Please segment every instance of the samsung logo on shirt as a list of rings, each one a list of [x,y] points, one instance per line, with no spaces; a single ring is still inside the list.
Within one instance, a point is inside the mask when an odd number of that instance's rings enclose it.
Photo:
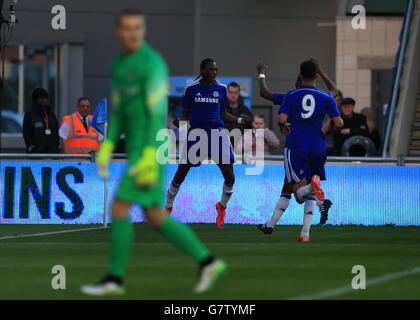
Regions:
[[[220,99],[216,98],[200,97],[195,97],[195,102],[198,103],[196,102],[205,103],[218,103],[218,100]]]

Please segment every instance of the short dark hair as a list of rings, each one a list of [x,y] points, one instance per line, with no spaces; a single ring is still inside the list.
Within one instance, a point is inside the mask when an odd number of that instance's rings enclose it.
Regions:
[[[77,105],[79,105],[81,101],[86,100],[88,100],[91,105],[91,101],[90,98],[87,97],[87,96],[84,96],[80,97],[77,101]]]
[[[140,9],[136,8],[127,8],[123,9],[118,13],[115,23],[117,27],[120,23],[122,18],[126,16],[145,16],[143,12]]]
[[[255,114],[253,117],[253,121],[256,117],[261,118],[265,121],[265,119],[264,115],[260,114]]]
[[[49,98],[49,94],[48,93],[45,89],[41,88],[35,88],[32,93],[32,98],[34,104],[39,98]]]
[[[240,87],[238,83],[233,81],[234,82],[230,82],[228,85],[228,89],[229,87],[238,88],[240,91]]]
[[[334,98],[338,96],[341,96],[339,97],[343,98],[343,93],[339,90],[338,89],[333,92],[333,96]]]
[[[309,80],[314,80],[316,77],[316,73],[317,73],[316,69],[316,65],[314,61],[310,60],[305,60],[307,61],[302,62],[300,66],[300,73],[304,79]]]

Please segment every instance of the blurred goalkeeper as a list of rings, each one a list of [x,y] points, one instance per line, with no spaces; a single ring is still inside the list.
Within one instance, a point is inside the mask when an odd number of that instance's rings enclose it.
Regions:
[[[164,165],[158,163],[156,156],[158,145],[156,135],[159,130],[165,127],[167,111],[167,67],[163,58],[144,41],[146,26],[144,15],[136,9],[125,9],[118,15],[116,23],[116,32],[122,43],[123,52],[114,59],[112,66],[113,107],[108,134],[101,146],[96,159],[101,177],[107,178],[107,166],[111,159],[112,153],[121,133],[124,132],[126,136],[125,142],[128,155],[128,168],[124,175],[112,206],[111,253],[111,264],[107,275],[99,283],[82,286],[81,291],[86,294],[99,296],[125,293],[123,282],[133,240],[133,227],[128,218],[128,211],[133,203],[139,203],[144,210],[148,223],[176,246],[192,257],[199,265],[199,280],[193,292],[202,293],[210,289],[213,283],[227,267],[223,261],[214,258],[188,227],[171,219],[163,209],[164,177]]]

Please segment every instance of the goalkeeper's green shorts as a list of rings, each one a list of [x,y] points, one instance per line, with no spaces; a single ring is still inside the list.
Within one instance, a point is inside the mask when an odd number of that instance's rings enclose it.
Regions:
[[[131,203],[138,203],[144,208],[159,207],[163,208],[164,190],[165,177],[164,174],[164,165],[158,165],[159,171],[158,178],[156,186],[152,187],[141,187],[136,186],[134,177],[130,176],[128,173],[128,169],[126,170],[122,179],[120,183],[119,188],[116,195],[116,198],[123,201]]]

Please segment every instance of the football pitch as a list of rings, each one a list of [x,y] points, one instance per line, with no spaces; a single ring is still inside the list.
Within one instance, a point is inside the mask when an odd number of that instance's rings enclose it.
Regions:
[[[379,227],[345,226],[312,226],[310,243],[296,242],[301,226],[277,226],[272,235],[264,235],[253,225],[226,225],[223,231],[218,230],[214,224],[199,224],[191,225],[198,236],[217,256],[222,258],[228,263],[228,271],[208,294],[196,296],[191,293],[197,277],[197,266],[191,259],[168,243],[161,235],[144,224],[138,222],[135,226],[135,240],[125,282],[127,295],[109,299],[252,299],[357,299],[420,299],[420,227]],[[37,225],[0,225],[0,299],[93,299],[79,293],[79,287],[84,284],[98,281],[107,272],[110,230],[99,226]],[[353,277],[352,268],[356,265],[365,266],[367,283],[365,290],[352,290],[351,283]],[[55,275],[51,272],[54,265],[64,265],[66,274],[66,290],[52,290],[51,281]]]

